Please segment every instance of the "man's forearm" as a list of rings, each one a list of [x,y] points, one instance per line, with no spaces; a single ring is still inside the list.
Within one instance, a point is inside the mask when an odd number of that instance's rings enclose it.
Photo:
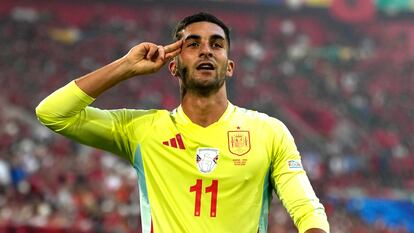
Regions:
[[[126,55],[119,59],[95,71],[81,77],[75,80],[78,87],[91,97],[95,98],[108,89],[114,86],[120,82],[134,76],[148,74],[156,72],[170,59],[181,53],[182,40],[179,40],[171,44],[164,46],[157,45],[149,42],[143,42],[133,47]]]
[[[128,69],[126,64],[127,60],[121,58],[97,70],[83,76],[75,80],[76,84],[88,95],[95,98],[108,89],[114,86],[120,82],[129,78],[133,76],[131,73],[130,69]]]

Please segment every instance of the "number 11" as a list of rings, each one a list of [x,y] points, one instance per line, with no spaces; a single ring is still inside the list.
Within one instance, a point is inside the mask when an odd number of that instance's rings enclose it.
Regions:
[[[212,184],[204,189],[206,193],[211,193],[210,212],[210,217],[216,217],[217,202],[218,184],[218,180],[212,180]],[[196,193],[194,215],[196,216],[200,216],[201,205],[202,185],[202,181],[201,179],[197,179],[196,184],[190,187],[190,192],[194,192]]]

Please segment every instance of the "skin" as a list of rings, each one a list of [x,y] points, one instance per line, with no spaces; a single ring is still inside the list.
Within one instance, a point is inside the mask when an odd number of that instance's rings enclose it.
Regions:
[[[144,77],[143,75],[150,74],[156,72],[170,59],[181,53],[182,39],[174,43],[164,46],[157,45],[149,42],[143,42],[133,47],[125,56],[101,68],[83,76],[75,80],[76,84],[87,94],[95,98],[97,97],[110,88],[123,81],[135,76]]]
[[[183,40],[182,52],[169,64],[170,73],[179,79],[181,94],[181,103],[183,110],[190,119],[196,124],[206,127],[219,120],[219,119],[226,109],[228,104],[225,80],[233,75],[234,66],[234,62],[228,58],[228,44],[225,38],[225,34],[222,28],[215,24],[207,22],[199,22],[188,25],[181,33]],[[201,70],[197,69],[198,64],[209,62],[214,66],[214,70]]]
[[[198,22],[189,25],[180,33],[182,39],[173,43],[163,46],[148,42],[144,42],[135,46],[123,57],[93,72],[83,76],[75,80],[76,84],[87,94],[95,98],[110,88],[123,81],[133,77],[142,78],[149,74],[157,72],[169,61],[169,69],[172,75],[178,79],[180,85],[181,99],[181,105],[185,113],[193,123],[197,124],[203,127],[207,127],[217,121],[226,110],[228,103],[225,80],[233,75],[234,66],[234,62],[228,58],[229,50],[223,29],[215,24],[207,22]],[[206,62],[212,64],[214,68],[213,70],[203,70],[197,69],[198,65]],[[323,230],[314,228],[306,231],[305,233],[325,233]]]
[[[320,229],[314,228],[310,229],[308,229],[308,230],[304,232],[306,233],[324,233],[326,232]]]

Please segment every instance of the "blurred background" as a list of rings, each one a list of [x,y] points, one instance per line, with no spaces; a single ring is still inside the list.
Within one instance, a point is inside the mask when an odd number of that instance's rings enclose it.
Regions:
[[[34,108],[49,93],[73,79],[104,65],[122,56],[134,45],[145,40],[163,44],[171,42],[171,31],[176,22],[184,16],[201,11],[207,11],[216,14],[232,27],[232,57],[236,62],[236,73],[229,83],[230,100],[235,104],[265,112],[284,121],[290,129],[302,154],[303,162],[316,192],[325,206],[333,233],[414,233],[414,0],[264,0],[146,1],[131,0],[105,1],[37,1],[2,0],[0,5],[0,233],[17,232],[64,233],[68,232],[89,233],[118,233],[141,232],[137,182],[135,172],[126,162],[110,154],[74,143],[42,127],[35,119]],[[105,108],[175,108],[179,102],[178,85],[165,69],[148,79],[132,79],[107,92],[95,102],[94,106]],[[269,219],[269,233],[297,232],[286,212],[275,196]]]

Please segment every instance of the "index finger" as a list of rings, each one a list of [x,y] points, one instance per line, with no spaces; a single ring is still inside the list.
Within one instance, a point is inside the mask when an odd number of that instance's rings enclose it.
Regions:
[[[164,46],[164,49],[165,53],[169,53],[176,50],[181,48],[183,41],[184,40],[179,40],[175,42],[168,45]]]

